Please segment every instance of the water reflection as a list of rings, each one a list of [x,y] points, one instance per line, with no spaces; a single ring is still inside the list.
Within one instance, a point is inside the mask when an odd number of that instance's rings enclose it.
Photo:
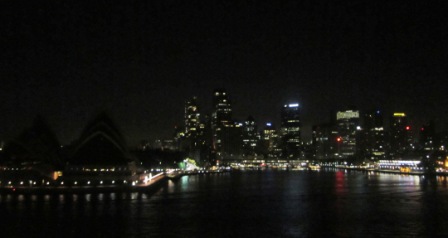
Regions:
[[[297,237],[355,237],[444,236],[448,235],[448,223],[444,217],[448,212],[448,191],[445,177],[430,177],[408,176],[363,172],[324,170],[320,172],[310,171],[251,171],[214,175],[185,176],[176,181],[168,181],[162,189],[154,194],[140,193],[125,193],[53,194],[0,194],[0,212],[5,219],[2,225],[9,228],[2,233],[2,237],[11,237],[24,236],[29,234],[53,236],[63,234],[68,237],[91,236],[112,237],[141,236],[151,236],[226,237],[230,236]]]

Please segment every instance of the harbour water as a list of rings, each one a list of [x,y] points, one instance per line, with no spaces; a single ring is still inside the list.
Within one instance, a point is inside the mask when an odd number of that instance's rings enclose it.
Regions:
[[[154,193],[108,193],[32,195],[8,194],[0,195],[0,237],[184,237],[439,237],[448,236],[448,189],[446,177],[426,178],[422,176],[387,174],[368,172],[336,170],[330,169],[318,171],[286,171],[274,170],[252,171],[239,171],[228,173],[184,176],[175,181],[169,181]]]

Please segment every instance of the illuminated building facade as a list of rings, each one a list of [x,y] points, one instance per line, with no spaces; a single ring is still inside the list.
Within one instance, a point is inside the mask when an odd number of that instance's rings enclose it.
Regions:
[[[234,122],[232,119],[232,107],[226,90],[222,89],[215,89],[213,96],[213,109],[211,121],[212,135],[212,150],[214,151],[217,161],[224,160],[230,160],[239,158],[241,154],[242,142],[242,131],[243,123]]]
[[[374,111],[363,113],[363,127],[362,140],[361,140],[364,157],[372,160],[377,161],[381,159],[385,159],[386,153],[385,136],[385,132],[383,122],[383,114],[378,110]]]
[[[214,90],[213,101],[212,124],[215,128],[223,124],[230,122],[232,118],[232,110],[231,103],[227,94],[226,90],[222,89],[218,89]]]
[[[271,122],[267,122],[269,123],[266,123],[261,136],[263,154],[269,159],[278,159],[282,156],[282,152],[280,137],[277,132],[277,131],[274,126]]]
[[[242,132],[242,139],[243,143],[242,148],[242,153],[243,157],[248,158],[255,158],[256,156],[256,150],[258,143],[258,139],[257,126],[253,117],[249,116],[244,122],[243,125]]]
[[[421,150],[426,151],[424,152],[429,153],[435,151],[435,133],[434,122],[430,122],[430,123],[423,125],[420,129],[420,139],[419,137],[420,146]]]
[[[337,112],[336,117],[337,128],[338,136],[336,139],[337,145],[337,153],[340,158],[346,158],[354,156],[358,153],[358,140],[359,132],[361,129],[360,124],[360,120],[359,111],[355,110],[349,110],[345,111],[341,111]]]
[[[218,159],[225,160],[236,160],[241,159],[242,149],[242,137],[243,123],[239,122],[230,122],[232,123],[227,123],[222,126],[218,132],[218,137],[220,141],[220,149],[218,152]]]
[[[280,132],[282,140],[283,152],[283,157],[286,159],[298,159],[302,157],[302,150],[301,131],[300,108],[298,103],[291,103],[283,106],[281,113],[281,130]]]
[[[392,116],[390,123],[390,140],[389,144],[390,148],[389,155],[392,158],[399,158],[405,153],[410,150],[414,148],[411,127],[409,126],[407,117],[405,113],[401,112],[395,112]]]
[[[191,99],[186,101],[185,106],[185,137],[184,141],[183,150],[188,153],[188,157],[196,161],[196,162],[200,162],[201,158],[201,149],[204,143],[204,126],[201,122],[199,109],[196,96],[191,98]]]
[[[334,124],[322,124],[320,125],[314,125],[312,128],[312,142],[314,150],[314,154],[313,158],[321,160],[324,159],[333,158],[336,152],[335,147],[336,149],[336,139],[337,133],[334,129]]]
[[[221,151],[224,133],[224,128],[231,126],[232,110],[231,104],[227,94],[226,90],[222,89],[215,89],[213,96],[213,103],[212,122],[211,127],[212,125],[212,135],[213,133],[212,142],[213,148],[219,158]]]
[[[194,97],[189,100],[186,101],[185,106],[185,136],[188,138],[192,138],[197,137],[197,135],[199,131],[200,119],[200,115],[197,103],[197,99],[198,98]]]

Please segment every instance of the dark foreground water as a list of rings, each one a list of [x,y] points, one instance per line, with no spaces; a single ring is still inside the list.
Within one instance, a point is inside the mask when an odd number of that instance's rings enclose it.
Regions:
[[[271,171],[267,170],[208,175],[186,176],[175,182],[170,181],[159,191],[153,194],[137,193],[119,193],[71,195],[0,195],[0,237],[444,237],[448,236],[448,191],[446,179],[441,177],[428,179],[424,177],[337,171],[332,170],[316,172],[308,171]]]

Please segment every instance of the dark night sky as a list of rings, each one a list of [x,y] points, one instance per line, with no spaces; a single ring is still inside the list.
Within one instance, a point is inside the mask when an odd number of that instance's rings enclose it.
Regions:
[[[391,1],[271,1],[263,4],[255,1],[244,1],[212,3],[208,1],[124,1],[118,4],[107,1],[88,1],[81,3],[74,1],[1,1],[0,6],[0,110],[0,141],[9,139],[31,124],[32,120],[38,113],[45,117],[63,143],[68,143],[77,137],[85,125],[97,113],[105,109],[110,113],[131,143],[144,139],[164,138],[172,135],[174,125],[182,125],[184,101],[195,94],[204,110],[209,114],[213,89],[222,87],[226,88],[234,104],[235,119],[243,119],[252,114],[259,124],[269,121],[278,122],[280,106],[291,100],[298,100],[302,105],[305,136],[309,135],[311,125],[329,121],[330,111],[340,110],[352,105],[362,110],[381,108],[387,113],[394,111],[407,111],[416,125],[435,118],[438,129],[448,129],[447,71],[448,61],[448,16],[444,7],[425,1],[408,1],[400,3]]]

